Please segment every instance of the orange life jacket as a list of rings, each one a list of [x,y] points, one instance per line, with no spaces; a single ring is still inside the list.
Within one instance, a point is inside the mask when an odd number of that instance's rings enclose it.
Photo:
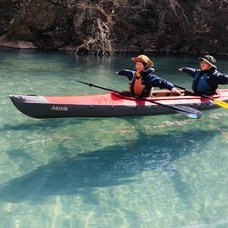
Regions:
[[[132,79],[129,84],[129,89],[132,94],[132,95],[137,96],[141,96],[144,90],[144,86],[145,87],[142,82],[142,76],[138,73],[136,73],[134,77]]]

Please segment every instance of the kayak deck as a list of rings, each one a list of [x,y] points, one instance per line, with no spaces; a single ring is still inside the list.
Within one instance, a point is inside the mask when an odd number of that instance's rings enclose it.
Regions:
[[[218,107],[209,99],[200,96],[186,95],[183,91],[183,96],[175,96],[171,91],[165,90],[159,90],[153,93],[153,97],[144,98],[148,100],[142,100],[132,97],[130,97],[128,93],[119,94],[113,92],[104,94],[73,96],[48,96],[26,95],[9,95],[13,103],[18,110],[27,115],[34,118],[55,118],[78,117],[113,117],[136,116],[156,115],[174,113],[174,110],[171,109],[158,104],[158,103],[171,106],[175,105],[177,107],[182,105],[197,109],[205,109]],[[228,101],[228,89],[219,90],[219,94],[211,97],[216,99],[220,99],[224,101]]]

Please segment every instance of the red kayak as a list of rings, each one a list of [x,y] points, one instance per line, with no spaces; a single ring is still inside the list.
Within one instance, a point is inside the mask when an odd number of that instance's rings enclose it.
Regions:
[[[182,96],[176,96],[171,92],[167,90],[155,90],[152,97],[144,99],[145,98],[137,98],[113,92],[104,94],[73,96],[48,96],[26,95],[10,95],[11,100],[17,109],[26,115],[35,118],[55,118],[78,117],[113,117],[136,116],[141,116],[165,114],[173,113],[178,110],[182,112],[182,108],[188,108],[183,112],[192,113],[188,110],[202,109],[206,109],[218,107],[211,99],[198,96],[184,94],[184,90]],[[217,99],[223,101],[228,101],[228,89],[220,89],[217,95],[212,96],[209,98]]]

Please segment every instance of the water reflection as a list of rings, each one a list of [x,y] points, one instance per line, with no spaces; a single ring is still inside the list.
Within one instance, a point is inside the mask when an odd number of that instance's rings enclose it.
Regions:
[[[218,131],[205,131],[197,129],[188,132],[182,133],[181,140],[177,141],[176,138],[179,133],[174,131],[168,135],[156,135],[150,136],[142,134],[138,140],[132,141],[123,146],[117,145],[98,150],[81,153],[74,157],[70,157],[55,161],[39,167],[27,174],[11,180],[0,189],[0,196],[2,200],[13,202],[28,200],[40,200],[51,195],[59,195],[80,194],[87,197],[84,191],[92,195],[95,187],[104,187],[121,185],[125,185],[135,181],[136,176],[146,170],[165,170],[170,179],[173,183],[177,191],[181,197],[187,197],[186,192],[191,193],[186,182],[182,181],[181,173],[178,173],[172,163],[176,160],[189,153],[189,151],[196,150],[200,153],[207,141],[221,133]],[[58,147],[58,150],[67,154],[67,148],[61,142]],[[164,147],[161,149],[161,142]]]

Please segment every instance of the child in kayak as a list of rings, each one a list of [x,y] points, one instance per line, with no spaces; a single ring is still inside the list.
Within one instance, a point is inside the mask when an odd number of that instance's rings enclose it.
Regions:
[[[180,91],[176,89],[172,83],[154,74],[154,68],[153,70],[154,63],[145,55],[140,55],[137,57],[132,58],[132,59],[135,64],[135,70],[124,69],[117,72],[118,75],[125,76],[130,80],[129,87],[129,89],[132,95],[137,96],[146,97],[151,95],[151,92],[153,87],[157,87],[167,89],[173,92],[177,95],[181,95]]]
[[[228,84],[228,75],[220,73],[217,69],[216,64],[215,66],[216,60],[213,56],[209,55],[205,55],[204,57],[199,57],[200,63],[200,69],[196,69],[187,67],[183,67],[178,70],[188,74],[193,77],[192,85],[192,89],[196,94],[200,94],[211,95],[216,94],[216,88],[217,90],[219,84]]]

